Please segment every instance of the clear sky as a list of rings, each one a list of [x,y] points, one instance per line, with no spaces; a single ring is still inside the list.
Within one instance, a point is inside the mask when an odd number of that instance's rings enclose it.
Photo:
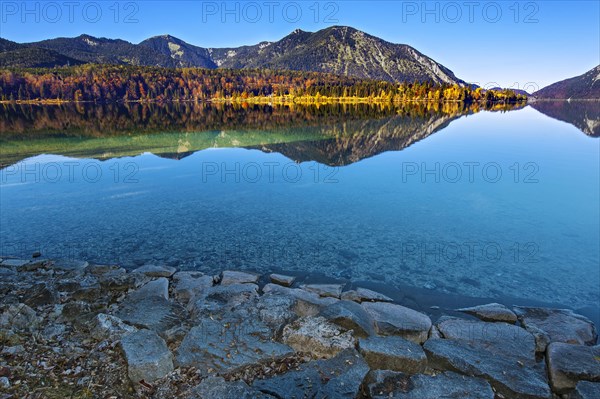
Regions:
[[[600,63],[600,0],[580,1],[495,1],[477,0],[455,1],[297,1],[275,0],[237,1],[123,1],[107,0],[84,1],[68,0],[42,1],[0,1],[0,37],[19,42],[27,42],[62,36],[71,37],[84,33],[96,36],[122,39],[137,43],[149,37],[167,33],[201,47],[230,47],[279,39],[296,29],[313,31],[334,25],[348,25],[391,42],[408,44],[453,70],[459,78],[485,86],[496,84],[506,87],[524,88],[532,92],[532,84],[541,87],[559,80],[581,74]]]

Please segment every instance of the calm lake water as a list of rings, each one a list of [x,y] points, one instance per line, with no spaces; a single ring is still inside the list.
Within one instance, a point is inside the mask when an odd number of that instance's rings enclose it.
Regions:
[[[509,112],[481,112],[468,115],[387,110],[373,112],[313,110],[308,116],[299,111],[258,117],[244,110],[218,115],[218,123],[202,125],[211,115],[183,112],[183,116],[159,110],[144,111],[161,114],[162,122],[114,110],[61,112],[54,110],[4,108],[1,115],[0,234],[2,255],[30,256],[37,249],[50,258],[66,257],[121,264],[129,268],[146,263],[161,263],[208,272],[229,268],[240,269],[314,272],[337,278],[372,281],[476,297],[513,297],[560,304],[572,308],[597,307],[600,300],[600,196],[598,116],[589,105],[573,112],[572,105],[540,105],[540,112],[530,106]]]

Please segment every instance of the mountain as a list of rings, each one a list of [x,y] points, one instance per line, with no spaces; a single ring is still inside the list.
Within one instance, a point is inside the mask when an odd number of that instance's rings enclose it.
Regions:
[[[211,58],[209,51],[207,49],[189,44],[179,39],[169,35],[162,36],[156,36],[143,41],[138,45],[150,48],[152,50],[169,57],[176,61],[178,67],[199,67],[213,69],[218,67]]]
[[[555,83],[545,87],[533,93],[534,97],[542,99],[600,99],[600,65],[581,75]]]
[[[75,38],[58,38],[27,44],[31,47],[37,47],[58,52],[59,53],[86,63],[110,64],[123,65],[136,65],[169,67],[176,67],[177,63],[170,57],[159,53],[148,47],[134,44],[123,40],[117,39],[96,38],[88,35],[81,35]]]
[[[156,36],[137,44],[117,39],[96,38],[88,35],[82,35],[75,38],[57,38],[24,45],[30,48],[42,48],[84,63],[140,65],[170,67],[236,68],[263,68],[322,72],[396,82],[405,81],[429,81],[434,83],[465,84],[462,80],[457,78],[452,71],[408,45],[391,43],[350,27],[335,26],[315,32],[296,30],[277,42],[262,42],[255,45],[227,48],[204,48],[192,45],[170,35]],[[17,43],[6,41],[0,43],[0,52],[8,52]],[[31,60],[30,64],[18,64],[24,67],[38,64],[37,60]],[[58,59],[56,65],[64,65],[64,60]]]
[[[297,30],[277,42],[263,42],[256,45],[237,48],[209,49],[213,59],[219,67],[234,68],[260,68],[283,69],[324,72],[379,80],[396,81],[430,81],[436,83],[452,83],[465,84],[452,71],[407,45],[390,43],[350,27],[335,26],[314,33]]]
[[[49,50],[37,47],[23,46],[13,50],[0,52],[0,68],[13,67],[17,67],[21,68],[25,67],[34,68],[46,68],[58,66],[69,66],[83,64],[84,62],[64,55],[52,50]]]
[[[592,137],[600,137],[600,101],[533,101],[530,105],[538,111],[550,117],[573,125],[586,134]]]

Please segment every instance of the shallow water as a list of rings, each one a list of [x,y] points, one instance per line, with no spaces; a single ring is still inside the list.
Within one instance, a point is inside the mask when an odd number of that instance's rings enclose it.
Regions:
[[[69,257],[101,262],[118,262],[128,267],[154,262],[210,272],[230,268],[262,271],[279,270],[314,272],[345,279],[373,281],[476,297],[513,297],[560,304],[572,308],[597,307],[600,300],[600,212],[599,139],[587,135],[571,125],[548,117],[530,107],[505,113],[481,112],[470,116],[411,119],[389,116],[372,121],[364,120],[336,127],[334,138],[325,126],[291,128],[270,141],[264,138],[284,130],[271,128],[255,138],[256,130],[173,133],[176,145],[152,144],[153,153],[127,156],[114,141],[103,155],[81,147],[81,138],[63,137],[63,149],[53,155],[35,155],[2,169],[0,178],[0,236],[2,254],[27,256],[37,249],[50,258]],[[246,148],[209,148],[222,142]],[[128,138],[127,148],[137,147],[141,138]]]

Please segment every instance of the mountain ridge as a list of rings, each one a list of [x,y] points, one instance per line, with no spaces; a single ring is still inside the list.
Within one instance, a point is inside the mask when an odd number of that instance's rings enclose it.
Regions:
[[[63,66],[62,62],[88,63],[172,67],[230,68],[235,69],[260,68],[322,72],[378,80],[397,82],[426,81],[437,84],[450,84],[467,85],[448,68],[408,45],[392,43],[348,26],[334,26],[314,32],[309,32],[298,29],[275,42],[263,41],[253,45],[222,48],[206,48],[197,46],[170,35],[153,36],[137,44],[119,39],[99,38],[84,34],[73,38],[60,37],[29,43],[0,42],[0,51],[5,52],[4,48],[16,45],[25,48],[39,48],[62,55],[65,59],[58,59],[53,66]],[[6,55],[0,63],[0,67],[28,67],[22,64],[13,65]],[[45,61],[32,59],[32,66]],[[52,64],[51,58],[44,64]]]
[[[537,91],[532,94],[535,98],[542,99],[565,100],[572,99],[600,99],[600,65],[599,65],[580,75],[571,78],[565,79],[547,86]]]

